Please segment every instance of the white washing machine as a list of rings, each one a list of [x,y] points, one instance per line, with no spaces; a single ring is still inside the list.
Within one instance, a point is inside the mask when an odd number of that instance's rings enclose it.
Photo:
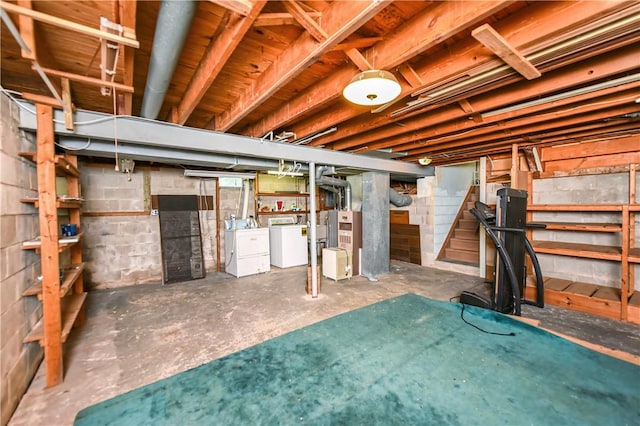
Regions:
[[[271,265],[281,268],[286,268],[308,264],[308,248],[307,225],[295,224],[294,218],[274,218],[274,220],[269,219],[269,237]]]

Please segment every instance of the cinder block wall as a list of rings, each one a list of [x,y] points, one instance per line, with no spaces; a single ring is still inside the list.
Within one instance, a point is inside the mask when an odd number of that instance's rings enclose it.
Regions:
[[[20,203],[20,198],[27,196],[37,196],[37,173],[34,163],[18,156],[19,151],[35,151],[36,145],[34,138],[21,133],[18,128],[18,108],[4,95],[0,95],[0,226],[0,401],[1,410],[0,424],[6,425],[42,360],[43,352],[38,343],[23,344],[23,338],[42,315],[41,304],[33,297],[22,297],[23,291],[34,283],[40,274],[40,257],[32,250],[21,250],[21,243],[34,237],[39,234],[38,211],[30,204]]]
[[[616,173],[614,174],[591,175],[557,178],[539,179],[533,180],[533,204],[613,204],[629,202],[629,173]],[[621,274],[620,262],[538,254],[544,276],[620,288]],[[541,240],[617,246],[621,246],[621,233],[585,232],[567,232],[535,230],[534,239]],[[601,213],[561,212],[534,212],[533,221],[617,223],[621,223],[621,214],[605,212]],[[636,231],[640,226],[640,217],[636,217]],[[636,194],[640,193],[640,181],[638,181],[639,188],[636,188]]]
[[[89,288],[111,288],[162,281],[162,268],[159,217],[151,214],[151,196],[156,195],[194,195],[210,197],[211,205],[200,211],[201,238],[206,271],[212,274],[217,268],[217,233],[220,232],[221,258],[221,270],[224,271],[224,220],[233,214],[240,218],[242,211],[243,195],[242,188],[220,188],[220,229],[216,219],[215,180],[184,177],[182,169],[136,167],[131,175],[115,171],[112,165],[90,165],[81,163],[81,180],[84,203],[82,223],[83,237],[83,253],[86,264],[86,283]],[[249,186],[248,215],[254,215],[253,186]]]

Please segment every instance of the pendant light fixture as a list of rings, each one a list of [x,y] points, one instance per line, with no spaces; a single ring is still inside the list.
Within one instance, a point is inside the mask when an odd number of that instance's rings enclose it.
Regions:
[[[354,76],[350,82],[343,90],[343,96],[349,101],[355,104],[367,106],[375,106],[387,103],[399,96],[401,92],[401,87],[395,76],[391,72],[384,70],[366,70]]]

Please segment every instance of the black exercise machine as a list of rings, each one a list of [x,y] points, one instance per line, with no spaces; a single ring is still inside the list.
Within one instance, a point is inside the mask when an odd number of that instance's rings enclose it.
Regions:
[[[521,315],[521,303],[534,305],[540,308],[544,307],[544,293],[542,273],[537,257],[526,235],[526,227],[544,228],[545,224],[526,223],[527,192],[509,188],[503,188],[497,191],[497,201],[495,210],[483,203],[477,202],[470,212],[482,226],[493,242],[497,251],[495,270],[495,277],[491,294],[489,299],[468,291],[461,292],[460,302],[464,304],[473,305],[505,313]],[[536,301],[529,301],[524,298],[526,279],[525,250],[530,258],[536,275]]]

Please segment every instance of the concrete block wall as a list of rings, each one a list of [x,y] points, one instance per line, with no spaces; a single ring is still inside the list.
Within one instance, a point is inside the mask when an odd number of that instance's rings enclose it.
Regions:
[[[38,212],[32,204],[20,203],[20,198],[27,196],[37,196],[37,173],[34,163],[19,156],[17,152],[37,150],[34,136],[23,134],[18,128],[18,107],[11,103],[5,95],[0,95],[0,209],[0,406],[0,423],[5,426],[34,375],[43,357],[43,352],[38,343],[23,344],[23,339],[42,315],[41,303],[34,297],[22,297],[23,291],[35,283],[41,271],[39,255],[33,250],[21,250],[21,243],[39,235]]]
[[[629,173],[608,174],[539,179],[533,180],[533,204],[616,204],[629,202]],[[621,266],[619,262],[602,260],[575,258],[576,257],[538,254],[543,274],[547,277],[572,280],[619,288],[621,279]],[[621,233],[555,231],[535,230],[534,239],[541,240],[617,246],[621,246]],[[621,213],[603,212],[534,212],[533,221],[616,223],[621,223]],[[638,242],[638,229],[640,225],[640,217],[636,217],[636,242]]]
[[[162,268],[159,217],[150,214],[152,195],[196,195],[212,197],[210,209],[200,211],[201,236],[206,272],[216,271],[217,265],[216,237],[215,182],[210,179],[186,178],[181,170],[169,168],[138,168],[130,175],[115,171],[113,167],[93,166],[80,163],[82,194],[85,199],[82,222],[83,238],[83,254],[86,265],[86,283],[89,288],[111,288],[162,281]],[[232,213],[239,215],[242,201],[240,189],[220,188],[221,219]],[[249,212],[253,215],[253,193],[249,197]]]

